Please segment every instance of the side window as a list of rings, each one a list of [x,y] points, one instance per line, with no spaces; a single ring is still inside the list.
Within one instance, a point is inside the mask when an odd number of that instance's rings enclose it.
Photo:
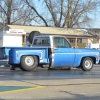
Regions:
[[[50,41],[48,37],[44,37],[46,38],[42,38],[42,45],[45,46],[50,46]]]
[[[70,48],[71,46],[69,43],[65,38],[61,37],[55,37],[54,40],[54,46],[60,48]]]
[[[48,37],[43,37],[39,38],[36,38],[34,41],[33,45],[40,46],[40,45],[43,46],[50,46],[50,41]]]
[[[41,45],[41,39],[40,38],[36,38],[34,41],[33,45]]]

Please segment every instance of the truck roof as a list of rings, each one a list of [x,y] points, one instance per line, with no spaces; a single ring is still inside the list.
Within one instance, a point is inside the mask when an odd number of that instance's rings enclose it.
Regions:
[[[42,37],[50,37],[48,38],[56,36],[61,37],[65,37],[61,35],[37,35],[39,36],[35,36],[35,38]]]

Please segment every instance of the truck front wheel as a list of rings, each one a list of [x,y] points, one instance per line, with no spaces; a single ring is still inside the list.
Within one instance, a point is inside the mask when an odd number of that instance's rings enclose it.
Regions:
[[[84,58],[81,63],[81,67],[83,71],[90,71],[93,67],[93,60],[89,57],[85,58]]]
[[[22,56],[21,59],[21,66],[22,68],[21,69],[25,71],[31,71],[37,67],[38,63],[38,58],[35,56]]]

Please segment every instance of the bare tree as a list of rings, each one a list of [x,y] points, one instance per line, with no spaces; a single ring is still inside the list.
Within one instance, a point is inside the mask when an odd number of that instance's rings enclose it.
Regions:
[[[96,9],[98,6],[99,1],[95,0],[97,1],[93,0],[85,0],[87,1],[81,0],[44,0],[44,1],[46,5],[46,6],[50,12],[50,16],[51,15],[55,26],[58,27],[68,27],[66,28],[80,27],[84,24],[89,24],[92,19],[89,15],[92,13],[93,15],[93,11],[96,10]]]
[[[23,4],[21,0],[0,0],[0,12],[1,20],[0,21],[3,22],[5,21],[5,23],[10,24],[18,24],[27,25],[31,23],[31,17],[33,19],[34,18],[33,14],[34,16],[33,11],[31,13],[31,9],[26,5],[24,5],[24,2]]]
[[[98,4],[99,0],[43,0],[45,7],[46,8],[42,9],[41,8],[40,6],[40,11],[41,9],[43,13],[44,11],[44,14],[39,13],[39,9],[38,11],[37,8],[35,6],[35,2],[32,1],[34,0],[24,0],[27,5],[35,12],[40,19],[41,20],[42,20],[45,25],[45,26],[49,26],[50,24],[50,26],[61,27],[65,27],[69,28],[78,27],[78,28],[85,24],[87,24],[87,25],[93,20],[90,15],[90,14],[94,14],[93,13],[96,9],[98,6]],[[46,12],[48,12],[48,16],[47,14]],[[41,0],[39,0],[40,3]]]
[[[34,5],[33,1],[31,0],[24,0],[25,3],[32,9],[43,22],[45,25],[46,26],[48,26],[48,24],[44,17],[40,14],[39,13],[39,12]]]
[[[54,0],[52,3],[52,0],[44,0],[45,3],[48,10],[49,10],[53,23],[54,21],[54,26],[59,27],[61,27],[61,24],[63,15],[64,1],[65,0],[56,0],[58,1]]]
[[[7,24],[15,24],[30,25],[34,25],[34,24],[38,25],[49,26],[60,27],[75,28],[79,28],[83,26],[84,25],[91,25],[91,23],[93,20],[91,16],[93,16],[93,15],[97,9],[100,3],[99,4],[99,0],[0,0],[0,17],[1,17],[0,21],[4,22],[4,18]],[[41,5],[39,4],[40,2],[41,4]]]

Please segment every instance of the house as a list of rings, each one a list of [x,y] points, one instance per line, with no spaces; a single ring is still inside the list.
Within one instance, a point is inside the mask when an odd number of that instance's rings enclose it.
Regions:
[[[78,47],[76,46],[81,47],[86,47],[84,46],[88,43],[97,43],[99,42],[98,35],[96,35],[84,29],[75,29],[67,28],[69,29],[65,28],[61,28],[51,27],[35,26],[30,26],[16,25],[4,25],[6,26],[2,26],[2,29],[1,27],[0,31],[6,31],[10,29],[23,29],[26,33],[26,35],[23,35],[23,41],[25,44],[25,40],[26,42],[28,36],[30,32],[34,31],[38,31],[42,34],[55,34],[55,35],[57,34],[66,36],[68,40],[69,40],[72,45],[73,46]]]

